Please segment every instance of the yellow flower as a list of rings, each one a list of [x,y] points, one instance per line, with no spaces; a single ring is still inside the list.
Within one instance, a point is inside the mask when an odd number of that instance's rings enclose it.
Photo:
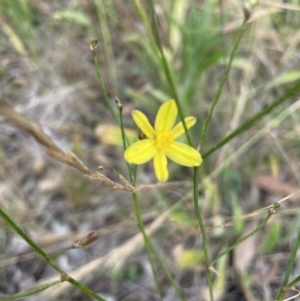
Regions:
[[[148,119],[142,112],[137,110],[133,111],[132,116],[139,129],[144,133],[147,138],[136,142],[126,149],[124,156],[125,160],[129,163],[140,165],[147,162],[153,158],[154,160],[154,167],[156,176],[159,181],[164,182],[168,179],[167,158],[168,158],[180,165],[191,167],[200,165],[202,161],[200,153],[195,149],[185,144],[175,141],[177,139],[185,133],[182,122],[179,123],[174,127],[177,116],[178,109],[174,100],[170,99],[161,106],[157,114],[154,129]],[[185,118],[185,122],[188,129],[192,127],[196,121],[196,117],[190,116]]]

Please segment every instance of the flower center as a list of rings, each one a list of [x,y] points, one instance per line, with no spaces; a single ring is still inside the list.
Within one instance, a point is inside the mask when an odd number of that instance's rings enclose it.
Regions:
[[[157,133],[156,140],[158,148],[167,148],[173,143],[174,139],[174,137],[172,133],[170,132],[164,132],[160,133]]]

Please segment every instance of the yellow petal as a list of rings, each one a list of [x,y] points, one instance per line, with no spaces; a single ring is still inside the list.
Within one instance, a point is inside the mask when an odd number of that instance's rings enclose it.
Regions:
[[[185,144],[175,141],[166,149],[165,148],[165,152],[168,158],[180,165],[191,167],[194,166],[198,166],[202,163],[202,158],[199,152],[195,149]]]
[[[183,135],[185,132],[184,127],[182,122],[180,122],[171,130],[173,131],[171,131],[174,137],[174,139],[176,139]],[[192,116],[191,116],[184,118],[187,128],[187,129],[191,128],[196,122],[196,118]]]
[[[159,108],[156,118],[155,123],[155,128],[156,132],[165,132],[170,131],[173,127],[175,123],[177,115],[177,107],[175,101],[171,99],[167,101]]]
[[[150,139],[154,140],[155,138],[155,132],[153,128],[145,114],[144,114],[140,111],[136,110],[132,112],[132,116],[135,122],[141,131]]]
[[[165,182],[168,178],[167,159],[167,158],[164,152],[160,150],[158,150],[154,157],[154,166],[155,172],[157,179],[161,182]]]
[[[133,144],[128,148],[126,150],[124,154],[124,156],[125,160],[129,163],[136,164],[143,164],[147,162],[153,158],[157,151],[157,147],[155,146],[155,142],[149,139],[143,139],[145,140],[138,141]]]

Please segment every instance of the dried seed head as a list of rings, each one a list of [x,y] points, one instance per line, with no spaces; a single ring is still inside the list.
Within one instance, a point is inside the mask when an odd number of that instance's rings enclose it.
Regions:
[[[94,52],[97,47],[98,43],[98,39],[95,39],[91,41],[90,46],[91,51]]]
[[[97,232],[95,231],[91,232],[88,235],[74,243],[73,246],[73,248],[81,248],[91,244],[92,243],[96,240],[97,240],[99,236]]]

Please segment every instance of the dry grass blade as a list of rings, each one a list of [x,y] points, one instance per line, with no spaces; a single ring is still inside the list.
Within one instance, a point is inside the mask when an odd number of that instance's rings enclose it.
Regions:
[[[91,180],[96,180],[100,181],[104,185],[112,187],[114,189],[133,192],[133,188],[126,180],[126,183],[123,176],[121,180],[124,185],[116,183],[111,180],[103,174],[98,172],[94,172],[89,169],[84,164],[73,152],[69,151],[65,151],[59,148],[43,130],[38,124],[20,115],[16,112],[13,109],[6,101],[0,98],[0,114],[17,125],[20,128],[28,133],[35,138],[37,142],[45,147],[49,156],[63,163],[71,166],[75,168],[81,172]]]
[[[134,188],[132,185],[130,185],[126,180],[126,184],[123,180],[124,180],[124,177],[121,178],[121,181],[123,181],[124,185],[119,184],[115,182],[114,182],[101,173],[96,171],[96,172],[86,175],[88,179],[93,180],[95,180],[99,181],[107,186],[109,186],[114,189],[118,190],[122,190],[130,192],[133,192]]]

